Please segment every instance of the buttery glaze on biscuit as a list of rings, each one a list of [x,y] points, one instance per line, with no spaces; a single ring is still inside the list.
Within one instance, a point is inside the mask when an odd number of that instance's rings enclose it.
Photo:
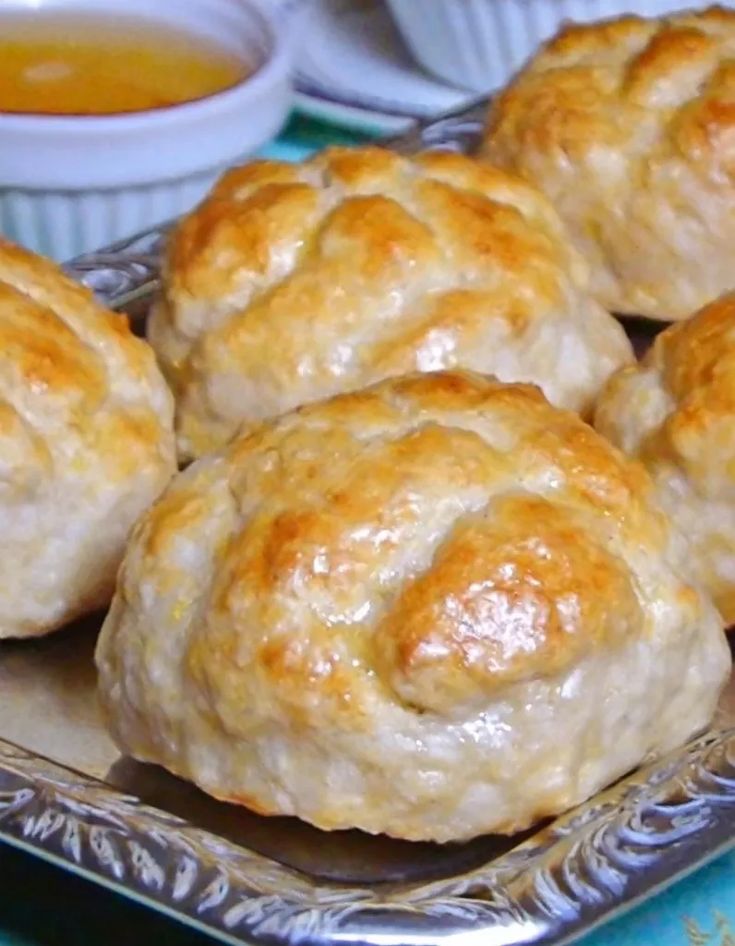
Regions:
[[[640,365],[624,369],[611,379],[600,400],[595,423],[599,430],[620,447],[642,460],[653,476],[660,502],[692,543],[692,564],[700,581],[712,593],[728,626],[735,623],[735,295],[729,294],[704,308],[689,320],[662,332]]]
[[[87,290],[68,279],[51,263],[0,239],[0,547],[3,564],[0,580],[0,638],[38,636],[109,602],[128,532],[138,515],[154,500],[175,471],[172,399],[148,346],[131,334],[125,318],[101,308]]]
[[[296,815],[327,830],[354,827],[410,839],[453,840],[488,832],[512,832],[575,805],[650,755],[671,749],[708,724],[729,671],[729,654],[714,606],[686,580],[684,542],[650,503],[652,485],[643,467],[627,459],[573,414],[551,407],[537,389],[459,373],[415,374],[308,406],[267,423],[186,469],[136,527],[97,649],[101,696],[117,744],[137,759],[160,764],[217,797],[269,814]]]
[[[610,311],[679,321],[735,285],[730,252],[735,234],[735,11],[715,8],[648,20],[632,16],[584,25],[568,25],[527,64],[491,106],[484,149],[489,161],[517,172],[541,188],[560,213],[576,245],[591,266],[591,287],[597,299]]]
[[[586,267],[567,243],[555,212],[542,196],[518,179],[458,155],[428,154],[411,160],[376,148],[327,150],[306,163],[258,162],[227,172],[207,200],[174,231],[164,269],[164,297],[150,319],[149,336],[177,396],[179,448],[184,457],[197,456],[224,443],[238,429],[311,401],[409,371],[461,367],[539,384],[554,403],[589,413],[599,388],[613,370],[632,359],[629,343],[613,319],[586,295]]]

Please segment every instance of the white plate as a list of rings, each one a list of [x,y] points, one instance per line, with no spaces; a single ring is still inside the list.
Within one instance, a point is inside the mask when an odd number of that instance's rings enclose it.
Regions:
[[[472,94],[444,84],[424,73],[413,61],[402,42],[382,0],[280,0],[294,19],[296,105],[299,110],[314,117],[365,132],[380,134],[394,134],[406,131],[419,119],[424,119],[459,108],[472,100]]]

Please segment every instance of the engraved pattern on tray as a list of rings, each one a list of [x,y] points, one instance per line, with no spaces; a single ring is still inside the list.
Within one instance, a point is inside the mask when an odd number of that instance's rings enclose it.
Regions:
[[[303,944],[361,943],[399,946],[407,933],[412,943],[438,943],[451,934],[485,930],[491,944],[562,943],[624,902],[639,898],[702,857],[724,848],[735,833],[735,729],[704,737],[613,788],[488,865],[442,882],[385,889],[321,883],[150,807],[4,743],[0,743],[0,830],[30,846],[44,849],[92,873],[121,884],[145,898],[165,904],[212,929],[249,941]]]
[[[464,934],[484,946],[568,943],[600,922],[735,844],[735,733],[733,708],[724,704],[716,730],[635,774],[488,863],[433,882],[354,884],[324,881],[207,831],[13,745],[0,740],[0,837],[53,859],[148,902],[233,943],[398,946],[437,946],[453,935]],[[167,228],[163,226],[67,264],[66,269],[113,307],[142,311],[157,288],[162,242]],[[391,144],[397,150],[410,154],[423,147],[470,151],[479,137],[484,107],[476,107],[468,112],[444,117]]]

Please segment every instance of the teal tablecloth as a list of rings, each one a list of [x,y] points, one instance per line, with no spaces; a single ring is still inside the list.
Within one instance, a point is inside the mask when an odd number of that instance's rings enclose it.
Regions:
[[[0,946],[176,946],[207,946],[214,941],[165,917],[20,852],[0,845]],[[643,905],[599,929],[581,941],[581,946],[735,946],[735,852],[724,856]],[[295,116],[277,141],[263,150],[269,156],[295,160],[329,143],[355,143],[358,139],[353,134]]]

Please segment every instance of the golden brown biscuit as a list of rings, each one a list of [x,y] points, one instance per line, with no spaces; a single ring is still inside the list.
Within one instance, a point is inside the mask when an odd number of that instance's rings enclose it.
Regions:
[[[70,280],[51,262],[0,240],[0,560],[0,638],[38,636],[109,602],[127,534],[136,518],[156,497],[175,471],[172,399],[148,346],[131,334],[125,318],[99,306],[88,291]]]
[[[692,564],[701,583],[710,590],[727,624],[735,624],[735,295],[728,295],[702,309],[692,319],[671,327],[658,336],[641,365],[624,369],[611,379],[601,398],[595,424],[602,433],[626,451],[642,460],[652,474],[661,504],[693,544]]]
[[[584,25],[568,25],[529,62],[491,106],[483,151],[489,161],[518,172],[541,188],[560,213],[576,245],[591,266],[592,289],[597,299],[610,311],[677,321],[734,286],[731,246],[735,241],[735,11],[716,8],[649,20],[632,16]]]
[[[413,839],[458,840],[486,832],[513,832],[580,802],[651,754],[671,749],[708,724],[729,669],[729,654],[716,610],[684,577],[682,540],[650,505],[651,483],[642,466],[628,460],[572,413],[551,407],[537,389],[457,372],[400,377],[286,414],[197,462],[177,478],[135,530],[97,650],[101,694],[115,738],[124,751],[192,780],[212,795],[270,814],[294,814],[328,830],[351,827]]]
[[[618,325],[585,294],[586,268],[566,243],[554,210],[539,194],[519,180],[458,155],[428,154],[412,160],[375,148],[332,149],[303,164],[259,162],[228,172],[207,200],[176,229],[169,248],[163,301],[151,318],[148,335],[177,394],[179,448],[184,457],[199,455],[224,443],[241,426],[275,416],[298,405],[409,371],[461,367],[539,384],[554,403],[586,412],[609,373],[631,358],[630,347]]]

